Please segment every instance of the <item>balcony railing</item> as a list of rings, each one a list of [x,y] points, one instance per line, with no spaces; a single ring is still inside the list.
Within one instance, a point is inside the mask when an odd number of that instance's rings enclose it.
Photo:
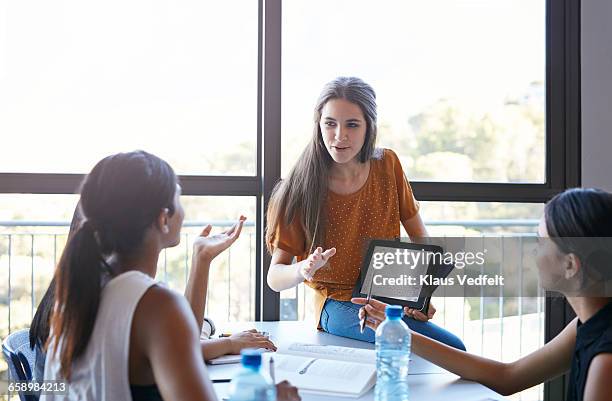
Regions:
[[[4,339],[10,332],[29,326],[37,305],[45,292],[66,240],[69,223],[54,221],[0,221],[0,337]],[[521,297],[507,298],[500,293],[499,297],[461,298],[434,297],[433,302],[438,310],[433,322],[455,333],[463,339],[470,352],[505,361],[514,360],[542,346],[544,337],[544,297],[528,298]],[[255,224],[247,221],[240,239],[226,252],[214,261],[211,271],[206,314],[216,321],[246,321],[254,319],[255,303]],[[191,244],[204,225],[211,224],[215,230],[231,226],[233,221],[198,222],[185,222],[180,245],[163,251],[158,264],[157,279],[166,283],[169,287],[182,292],[186,284],[191,258]],[[536,220],[426,221],[431,234],[451,226],[464,228],[472,233],[495,232],[509,232],[533,235],[538,224]],[[309,289],[301,285],[294,289],[281,292],[281,320],[303,319],[312,315]],[[542,400],[542,385],[513,397],[524,400]],[[0,361],[0,373],[7,368]]]

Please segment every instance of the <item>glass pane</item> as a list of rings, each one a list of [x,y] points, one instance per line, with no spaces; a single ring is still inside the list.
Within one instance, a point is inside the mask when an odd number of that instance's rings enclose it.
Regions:
[[[4,149],[12,149],[0,158],[0,172],[45,172],[84,173],[90,170],[94,162],[111,153],[141,149],[149,151],[167,160],[179,174],[214,174],[255,175],[257,116],[257,2],[248,0],[228,2],[172,1],[126,1],[112,0],[102,3],[65,0],[60,3],[37,0],[29,2],[1,2],[0,7],[2,30],[0,37],[0,127]]]
[[[78,199],[78,195],[26,195],[0,194],[0,338],[5,338],[8,333],[29,326],[33,315],[52,278],[57,262],[64,248],[71,218]],[[230,249],[214,260],[210,272],[208,298],[206,315],[217,322],[254,320],[255,302],[255,253],[256,248],[255,233],[255,211],[256,199],[252,197],[207,197],[183,196],[181,200],[185,209],[185,220],[180,244],[161,253],[156,278],[165,282],[172,288],[182,293],[185,287],[188,270],[191,264],[192,246],[194,239],[206,224],[213,224],[212,235],[230,228],[241,214],[248,217],[240,237]]]
[[[9,228],[1,225],[9,223],[23,226],[26,221],[34,222],[38,227],[43,222],[55,222],[61,224],[69,224],[72,218],[74,211],[79,199],[79,195],[73,194],[60,195],[56,194],[50,195],[44,194],[0,194],[0,230]]]
[[[446,0],[419,2],[397,0],[381,2],[307,0],[283,2],[282,119],[282,174],[286,175],[311,136],[313,109],[319,93],[325,83],[337,76],[358,76],[371,84],[377,93],[378,109],[378,145],[395,149],[410,180],[484,182],[518,182],[543,183],[545,179],[545,0],[500,0],[496,1]]]

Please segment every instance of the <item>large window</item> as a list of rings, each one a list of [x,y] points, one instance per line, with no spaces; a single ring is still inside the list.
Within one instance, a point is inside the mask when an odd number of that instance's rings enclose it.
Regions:
[[[433,235],[534,234],[545,201],[565,188],[579,185],[579,92],[578,35],[579,7],[576,2],[537,0],[500,0],[496,1],[440,0],[426,2],[349,0],[327,1],[283,1],[282,18],[282,176],[286,176],[312,135],[314,105],[324,84],[337,76],[358,76],[373,86],[378,96],[378,146],[394,148],[421,204],[421,213]],[[464,336],[470,350],[508,361],[542,346],[546,326],[546,340],[556,335],[542,299],[503,298],[491,301],[483,297],[475,299],[438,299],[439,323]],[[303,286],[282,292],[280,316],[287,319],[306,318],[312,315],[311,291]],[[543,399],[542,385],[514,397],[527,400]],[[557,382],[548,385],[548,399],[558,399],[564,384]]]
[[[340,75],[359,76],[376,88],[379,108],[379,145],[396,150],[421,204],[424,217],[442,230],[479,230],[468,224],[522,219],[516,231],[532,227],[546,201],[561,190],[579,184],[579,3],[571,0],[438,0],[425,2],[346,0],[242,0],[227,2],[113,0],[98,4],[71,0],[52,2],[0,2],[0,136],[3,150],[0,165],[0,279],[9,286],[0,286],[0,335],[27,324],[61,252],[79,181],[98,159],[111,153],[141,148],[167,159],[180,176],[188,214],[182,247],[168,251],[160,261],[159,276],[181,291],[185,278],[189,242],[203,221],[213,221],[218,230],[241,213],[248,215],[250,223],[236,249],[214,267],[208,312],[220,320],[279,319],[288,311],[296,318],[305,313],[304,293],[277,294],[264,285],[270,259],[263,249],[264,214],[273,185],[285,175],[311,136],[313,106],[324,83]],[[547,339],[560,329],[553,319],[561,311],[547,303]],[[488,318],[482,303],[469,305],[471,323]],[[562,383],[549,386],[550,399],[562,399]],[[454,315],[451,305],[441,305],[441,317]],[[531,303],[523,313],[543,313],[541,306],[533,312]]]
[[[49,283],[64,246],[69,224],[79,196],[73,194],[82,178],[103,156],[142,148],[167,160],[180,176],[186,219],[180,245],[161,253],[156,277],[182,293],[187,278],[193,240],[207,222],[212,224],[214,232],[226,229],[242,214],[249,217],[239,241],[212,265],[206,314],[217,321],[260,319],[262,306],[257,300],[261,291],[261,224],[262,180],[261,167],[261,106],[262,2],[250,0],[229,2],[169,1],[110,1],[103,4],[67,0],[59,2],[0,3],[0,128],[3,152],[0,158],[0,339],[17,329],[27,327]],[[0,361],[0,377],[7,367]]]
[[[4,152],[0,160],[0,172],[35,173],[87,173],[95,161],[111,153],[136,149],[145,149],[165,159],[181,174],[213,174],[256,175],[258,52],[258,1],[242,0],[229,2],[171,1],[106,1],[102,3],[66,0],[59,2],[36,1],[24,2],[1,2],[0,13],[3,33],[0,37],[0,128]]]
[[[377,94],[379,121],[379,145],[392,148],[398,153],[410,179],[424,181],[544,183],[546,178],[545,113],[546,13],[544,0],[503,0],[497,1],[443,0],[423,2],[389,1],[374,3],[370,1],[317,1],[290,1],[283,3],[283,91],[282,124],[283,131],[282,166],[284,176],[311,136],[313,108],[319,92],[325,83],[336,76],[357,76],[372,84]]]

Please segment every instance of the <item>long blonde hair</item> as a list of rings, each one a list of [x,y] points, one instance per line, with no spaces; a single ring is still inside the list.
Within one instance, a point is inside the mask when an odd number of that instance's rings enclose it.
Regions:
[[[265,238],[267,250],[271,254],[274,250],[272,244],[278,225],[282,223],[290,225],[294,218],[298,218],[304,232],[308,249],[312,252],[314,246],[322,244],[324,240],[325,224],[325,218],[322,214],[322,207],[326,197],[328,188],[328,173],[333,161],[325,146],[319,124],[323,107],[331,99],[344,99],[359,106],[366,121],[366,131],[364,143],[358,155],[359,163],[365,163],[371,158],[374,152],[377,133],[377,117],[376,96],[372,87],[357,77],[339,77],[325,85],[315,105],[313,134],[309,143],[290,172],[287,178],[278,182],[273,190],[267,212],[267,225]]]

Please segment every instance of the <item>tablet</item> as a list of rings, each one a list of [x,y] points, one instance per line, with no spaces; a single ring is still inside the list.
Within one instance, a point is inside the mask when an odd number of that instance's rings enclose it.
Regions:
[[[366,297],[372,286],[371,294],[373,298],[389,304],[406,306],[417,310],[424,311],[428,310],[429,300],[436,286],[429,285],[421,280],[421,276],[438,277],[446,277],[454,267],[442,264],[440,258],[430,256],[443,253],[442,246],[401,242],[397,240],[372,240],[369,245],[361,269],[359,278],[353,290],[353,297]]]

